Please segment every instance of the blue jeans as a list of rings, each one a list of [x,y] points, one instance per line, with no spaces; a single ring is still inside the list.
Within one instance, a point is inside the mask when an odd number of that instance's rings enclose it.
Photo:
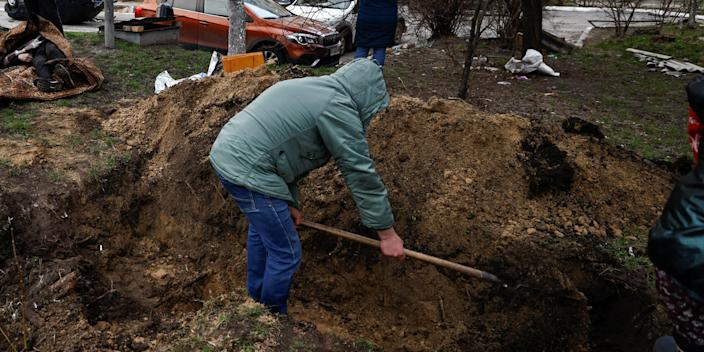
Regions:
[[[235,200],[241,210],[249,221],[247,245],[247,288],[250,295],[254,300],[267,306],[271,312],[286,315],[287,311],[287,300],[293,277],[301,261],[301,243],[286,202],[233,184],[221,178],[223,185]]]
[[[385,54],[386,48],[373,48],[373,53],[372,58],[376,61],[379,66],[383,67],[385,62]],[[355,53],[355,58],[367,58],[369,53],[370,48],[357,47]]]

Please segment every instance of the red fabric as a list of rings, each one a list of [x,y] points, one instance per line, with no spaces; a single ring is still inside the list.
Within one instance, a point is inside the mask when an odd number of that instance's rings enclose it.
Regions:
[[[674,336],[679,348],[684,351],[700,351],[704,350],[704,303],[698,301],[691,297],[688,290],[675,281],[668,275],[660,269],[656,269],[656,286],[661,299],[666,308],[668,315],[674,326]]]
[[[701,137],[702,130],[704,130],[704,126],[699,118],[691,107],[689,107],[688,126],[688,139],[694,155],[695,164],[698,164],[699,159],[698,156],[698,148]]]

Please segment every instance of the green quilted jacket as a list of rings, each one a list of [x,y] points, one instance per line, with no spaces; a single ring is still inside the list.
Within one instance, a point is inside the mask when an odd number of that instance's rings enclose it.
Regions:
[[[332,157],[338,165],[351,192],[363,223],[371,229],[385,229],[391,227],[394,221],[386,189],[374,167],[365,137],[366,129],[372,117],[388,105],[389,99],[381,69],[369,59],[355,59],[331,75],[288,80],[280,82],[267,89],[249,105],[231,119],[222,129],[212,147],[210,154],[211,163],[220,176],[232,183],[269,196],[282,199],[299,208],[297,182],[312,170],[322,166]]]

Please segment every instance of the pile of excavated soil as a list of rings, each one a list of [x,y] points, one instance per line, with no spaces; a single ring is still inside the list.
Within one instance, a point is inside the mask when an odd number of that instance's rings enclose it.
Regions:
[[[504,288],[411,260],[400,263],[381,258],[377,250],[308,230],[301,232],[305,256],[291,292],[291,317],[313,323],[320,331],[346,338],[370,340],[387,350],[510,351],[568,351],[613,350],[646,347],[656,330],[653,296],[643,281],[626,285],[605,270],[619,265],[602,246],[610,239],[644,233],[657,216],[673,183],[673,175],[634,155],[588,136],[564,133],[558,126],[544,126],[522,117],[484,113],[463,102],[393,97],[391,106],[375,120],[367,133],[372,155],[389,192],[397,221],[396,226],[407,247],[495,273],[510,285]],[[263,69],[181,84],[133,106],[114,112],[102,124],[136,150],[134,160],[99,191],[78,196],[68,217],[76,238],[75,263],[62,258],[63,272],[76,272],[79,280],[68,300],[72,315],[56,320],[56,312],[37,312],[36,320],[44,319],[62,345],[124,349],[136,338],[152,347],[168,345],[176,320],[186,319],[206,300],[242,287],[245,274],[245,242],[247,223],[214,176],[207,158],[211,144],[228,119],[281,77]],[[372,234],[362,227],[341,175],[332,162],[311,174],[302,185],[303,214],[308,219],[362,234]],[[64,325],[73,318],[82,323],[79,340]]]

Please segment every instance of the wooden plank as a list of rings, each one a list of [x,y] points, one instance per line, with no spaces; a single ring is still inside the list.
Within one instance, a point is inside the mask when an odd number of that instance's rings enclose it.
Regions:
[[[668,60],[673,58],[670,56],[665,55],[651,52],[632,48],[627,48],[626,51],[636,54],[639,54],[651,57],[657,58],[663,60]]]

